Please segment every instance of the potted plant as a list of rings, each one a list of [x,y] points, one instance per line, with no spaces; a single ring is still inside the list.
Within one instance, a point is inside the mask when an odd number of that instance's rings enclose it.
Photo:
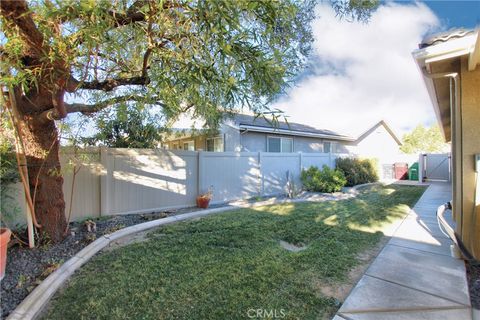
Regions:
[[[209,204],[210,201],[213,195],[213,186],[210,186],[207,192],[203,194],[197,196],[196,200],[197,206],[197,207],[202,208],[208,208]]]
[[[0,280],[4,278],[6,265],[7,249],[8,242],[10,241],[11,233],[10,229],[6,228],[0,228]]]

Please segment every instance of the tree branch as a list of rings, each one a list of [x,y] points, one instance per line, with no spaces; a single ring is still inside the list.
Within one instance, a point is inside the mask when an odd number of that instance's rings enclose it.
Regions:
[[[148,3],[152,4],[152,1],[148,0],[138,0],[131,5],[128,9],[126,14],[119,13],[114,11],[107,12],[114,18],[116,27],[127,25],[136,22],[141,22],[146,20],[146,15],[139,10],[140,8]],[[185,7],[179,3],[175,1],[167,1],[169,0],[163,2],[162,8],[166,10],[166,9],[179,8]]]
[[[143,55],[142,73],[142,77],[146,78],[147,76],[148,62],[151,52],[152,54],[152,50],[153,49],[149,48],[145,51],[144,57]]]
[[[103,101],[99,102],[95,104],[71,103],[71,104],[66,103],[64,104],[67,114],[71,113],[75,113],[79,112],[83,114],[89,114],[97,112],[102,110],[113,105],[123,102],[136,101],[144,101],[149,104],[154,105],[158,105],[163,107],[164,105],[159,98],[149,98],[146,102],[146,98],[144,96],[136,95],[127,95],[125,96],[119,96],[107,99]],[[42,122],[54,120],[60,120],[66,117],[64,116],[57,111],[57,110],[53,108],[39,114],[37,119]]]
[[[108,92],[119,86],[128,85],[146,85],[150,83],[150,78],[143,76],[138,77],[125,78],[111,79],[107,79],[103,81],[99,81],[95,80],[90,82],[80,82],[76,89],[81,89],[102,90]]]
[[[2,0],[0,3],[0,10],[3,17],[17,26],[23,39],[27,43],[31,53],[38,57],[42,54],[44,43],[44,38],[42,34],[38,29],[33,20],[32,15],[25,0]]]

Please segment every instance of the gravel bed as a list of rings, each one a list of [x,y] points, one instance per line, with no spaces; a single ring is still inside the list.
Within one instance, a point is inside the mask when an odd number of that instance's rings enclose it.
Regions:
[[[87,227],[88,223],[82,222],[74,222],[70,223],[70,233],[61,243],[55,244],[42,244],[41,246],[31,249],[26,246],[22,245],[12,237],[12,246],[8,248],[7,261],[5,276],[1,281],[0,300],[0,319],[5,319],[42,280],[82,249],[97,238],[114,232],[120,229],[137,224],[170,216],[199,210],[203,210],[196,208],[187,208],[172,211],[154,212],[143,214],[122,215],[96,218],[89,220],[95,223],[95,230],[88,231]],[[218,207],[214,205],[209,208]],[[21,239],[24,235],[19,235]]]
[[[466,262],[467,278],[469,286],[471,303],[473,308],[480,310],[480,262]]]

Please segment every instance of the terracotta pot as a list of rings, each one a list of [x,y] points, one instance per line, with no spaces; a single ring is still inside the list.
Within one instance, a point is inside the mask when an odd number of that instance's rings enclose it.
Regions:
[[[4,278],[6,265],[7,251],[7,247],[9,240],[10,242],[11,233],[10,229],[6,228],[0,228],[0,280]]]
[[[196,199],[197,207],[202,208],[208,208],[210,200],[210,198],[206,197],[198,196]]]

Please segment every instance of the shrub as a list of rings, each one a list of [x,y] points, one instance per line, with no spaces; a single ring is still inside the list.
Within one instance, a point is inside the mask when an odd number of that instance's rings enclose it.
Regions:
[[[377,164],[375,159],[368,159],[346,158],[338,158],[336,161],[336,169],[343,173],[347,181],[346,186],[354,186],[360,184],[375,182],[379,179],[377,171]]]
[[[312,166],[306,170],[302,170],[301,176],[301,180],[306,191],[325,192],[330,193],[340,191],[345,184],[346,180],[342,172],[332,169],[325,165],[324,165],[321,171],[318,167]]]
[[[1,122],[0,131],[0,213],[0,227],[5,227],[4,223],[14,221],[16,216],[21,213],[18,204],[18,199],[20,199],[17,191],[11,188],[11,184],[19,181],[19,177],[16,158],[15,154],[13,130],[9,126],[9,121],[6,120],[5,114],[1,114],[0,117]]]

